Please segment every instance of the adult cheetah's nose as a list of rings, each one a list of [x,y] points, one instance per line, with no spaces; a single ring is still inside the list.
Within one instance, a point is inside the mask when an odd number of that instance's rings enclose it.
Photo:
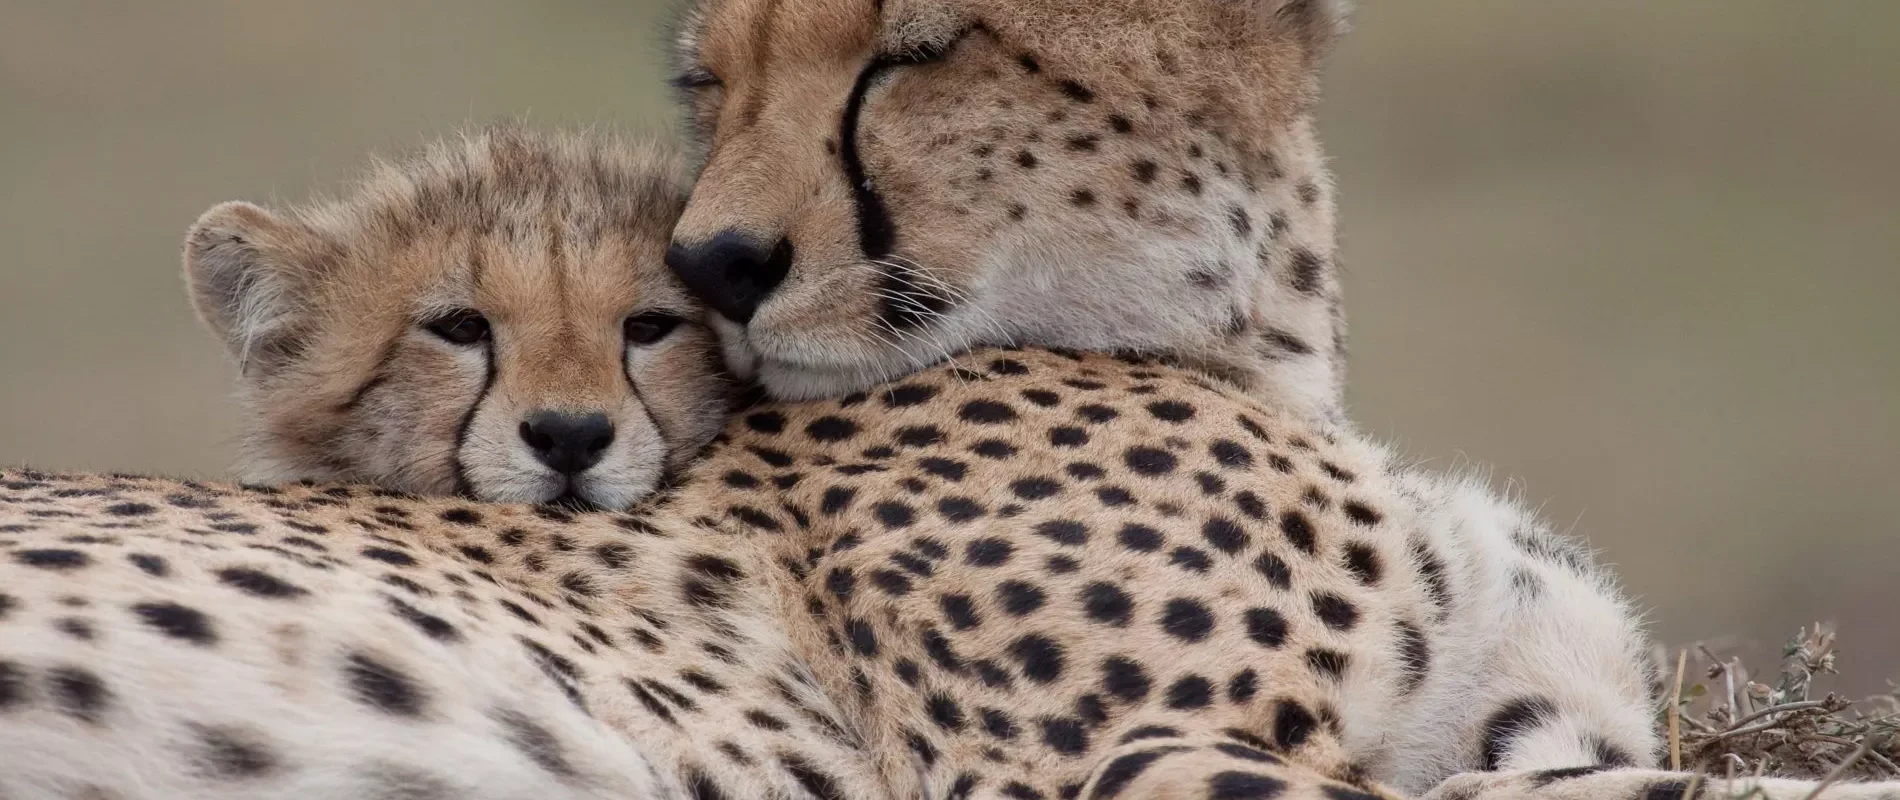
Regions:
[[[520,435],[533,451],[537,459],[550,468],[564,475],[576,475],[596,465],[614,439],[615,431],[612,421],[603,413],[573,413],[554,411],[539,411],[530,415],[520,426]]]
[[[760,306],[789,273],[794,253],[791,241],[782,237],[773,245],[738,232],[728,230],[717,233],[707,241],[697,244],[674,241],[666,253],[665,262],[689,289],[725,317],[742,324],[748,322]]]

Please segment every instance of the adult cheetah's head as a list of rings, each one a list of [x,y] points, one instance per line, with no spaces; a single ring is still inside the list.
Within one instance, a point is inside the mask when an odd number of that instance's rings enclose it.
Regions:
[[[730,379],[719,370],[715,336],[702,324],[703,309],[662,267],[663,252],[685,194],[676,159],[655,150],[582,135],[544,135],[504,127],[433,146],[413,159],[380,166],[358,190],[343,200],[277,213],[243,202],[210,209],[188,233],[184,255],[192,298],[202,318],[240,361],[247,412],[247,481],[364,481],[415,493],[463,493],[494,502],[571,502],[619,509],[652,492],[667,469],[696,454],[723,422]]]
[[[668,264],[717,310],[729,361],[784,398],[830,395],[907,372],[974,345],[1006,343],[1165,352],[1313,410],[1337,402],[1338,344],[1330,187],[1310,125],[1320,60],[1344,22],[1343,2],[1331,0],[697,0],[679,33],[680,75],[706,162],[668,255]]]

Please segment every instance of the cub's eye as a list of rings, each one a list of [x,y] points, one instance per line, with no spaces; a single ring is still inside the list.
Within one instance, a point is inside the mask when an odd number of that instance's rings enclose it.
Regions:
[[[682,318],[671,314],[660,312],[651,312],[628,317],[623,324],[625,339],[629,344],[641,346],[654,344],[662,340],[682,323]]]
[[[425,325],[427,330],[446,341],[459,345],[473,345],[487,340],[491,334],[490,323],[479,313],[470,309],[460,309],[449,313]]]
[[[675,76],[672,82],[675,87],[682,90],[697,90],[722,86],[723,82],[717,75],[708,70],[701,68],[699,69],[692,69]]]

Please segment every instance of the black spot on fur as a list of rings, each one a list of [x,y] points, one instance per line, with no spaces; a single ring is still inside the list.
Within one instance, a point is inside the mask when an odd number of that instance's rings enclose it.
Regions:
[[[857,434],[859,429],[857,424],[848,419],[835,416],[825,416],[811,422],[806,426],[806,434],[816,441],[823,443],[834,443],[849,440]]]
[[[256,597],[275,599],[287,599],[301,597],[308,594],[307,590],[279,579],[262,571],[241,567],[220,569],[216,574],[222,583]]]
[[[1401,688],[1407,692],[1413,691],[1423,682],[1430,668],[1431,656],[1429,644],[1422,630],[1411,622],[1400,621],[1395,624],[1399,640],[1400,665],[1403,671],[1401,679]]]
[[[1286,782],[1264,774],[1236,771],[1224,771],[1215,774],[1209,781],[1208,800],[1270,800],[1281,797],[1286,788]]]
[[[1291,700],[1279,701],[1275,714],[1272,733],[1275,747],[1281,750],[1292,750],[1303,744],[1310,736],[1319,723],[1311,712],[1298,702]]]
[[[1060,483],[1050,478],[1037,476],[1015,480],[1010,483],[1010,488],[1013,494],[1020,499],[1028,501],[1042,500],[1059,494],[1062,488]]]
[[[26,699],[28,690],[26,672],[24,668],[12,661],[0,660],[0,711],[6,711],[23,703]]]
[[[1234,675],[1228,682],[1227,691],[1229,701],[1237,705],[1247,703],[1257,694],[1259,686],[1258,674],[1253,669],[1246,669]]]
[[[997,586],[997,596],[1004,610],[1013,616],[1024,616],[1041,608],[1046,603],[1046,595],[1040,587],[1026,582],[1012,580],[1003,582]]]
[[[216,643],[218,638],[210,619],[201,611],[172,602],[148,602],[134,605],[131,610],[146,625],[167,636],[187,641],[195,645],[210,646]]]
[[[1082,722],[1074,718],[1045,718],[1040,721],[1042,730],[1042,740],[1049,748],[1064,756],[1076,757],[1084,754],[1088,748],[1088,735]]]
[[[1344,598],[1328,592],[1316,592],[1311,597],[1311,602],[1314,612],[1327,627],[1341,631],[1350,631],[1357,623],[1361,614],[1354,605]]]
[[[1073,547],[1083,546],[1089,541],[1088,528],[1081,523],[1071,520],[1051,520],[1037,525],[1034,529],[1035,533],[1061,545]]]
[[[409,675],[383,662],[359,652],[348,655],[345,671],[346,679],[358,701],[389,714],[415,718],[422,713],[426,704],[426,694]]]
[[[1170,635],[1187,642],[1198,642],[1207,638],[1212,632],[1214,625],[1214,618],[1206,605],[1198,601],[1184,598],[1176,598],[1166,603],[1161,620],[1162,629]]]
[[[1288,625],[1282,614],[1270,608],[1253,608],[1245,612],[1244,619],[1251,640],[1266,647],[1277,649],[1284,644],[1288,630]]]
[[[1342,676],[1350,663],[1350,658],[1346,653],[1325,648],[1311,648],[1306,653],[1306,659],[1309,667],[1315,672],[1323,676],[1336,679]]]
[[[1120,656],[1113,656],[1105,660],[1101,665],[1103,689],[1110,695],[1125,702],[1131,703],[1143,700],[1151,690],[1152,682],[1141,665],[1132,659]]]
[[[445,510],[440,515],[440,519],[447,522],[460,525],[478,525],[482,520],[482,516],[477,512],[471,509],[458,507]]]
[[[1088,617],[1097,622],[1117,627],[1126,626],[1132,619],[1134,603],[1129,594],[1113,584],[1106,582],[1093,582],[1084,587],[1081,594],[1084,610]]]
[[[999,402],[987,400],[976,400],[965,404],[959,411],[960,418],[967,422],[978,424],[1001,424],[1011,422],[1017,419],[1017,413],[1007,405]]]
[[[1296,248],[1293,253],[1290,264],[1290,284],[1298,292],[1310,295],[1317,295],[1322,292],[1325,263],[1318,255],[1304,248]]]
[[[1414,538],[1411,543],[1411,552],[1412,558],[1426,584],[1426,588],[1434,603],[1442,610],[1448,609],[1453,600],[1444,562],[1431,550],[1422,538]]]
[[[219,727],[194,726],[194,733],[199,741],[202,764],[213,778],[228,780],[238,780],[261,777],[272,771],[278,765],[275,755],[263,744],[249,739],[234,729]]]
[[[798,756],[790,754],[780,754],[780,761],[806,791],[820,800],[844,800],[846,795],[837,784],[834,778]]]
[[[1371,546],[1358,542],[1348,543],[1345,549],[1346,558],[1345,567],[1361,583],[1369,586],[1378,584],[1383,577],[1383,564],[1376,552]]]
[[[493,715],[494,720],[503,727],[508,743],[542,769],[556,776],[571,777],[575,775],[575,771],[567,759],[558,741],[548,729],[518,713],[510,712],[500,712]],[[694,791],[695,797],[717,797],[716,793],[706,796]]]
[[[966,716],[960,705],[947,694],[937,693],[930,696],[926,703],[926,709],[934,723],[940,728],[948,732],[957,732],[963,730],[966,724]]]
[[[1183,751],[1181,747],[1160,747],[1122,755],[1110,762],[1101,772],[1089,796],[1090,800],[1110,800],[1119,796],[1127,787],[1156,762],[1170,754]]]
[[[1486,719],[1481,747],[1483,770],[1495,771],[1501,768],[1505,755],[1516,738],[1530,732],[1558,713],[1553,701],[1537,696],[1527,696],[1511,700]]]
[[[127,556],[129,562],[142,571],[154,577],[165,577],[169,575],[169,565],[163,558],[153,555],[134,553]]]
[[[1317,553],[1316,537],[1311,524],[1300,511],[1290,510],[1283,513],[1281,521],[1281,528],[1288,542],[1309,556]]]
[[[1011,543],[1004,539],[993,537],[986,537],[972,541],[966,546],[965,555],[966,562],[974,566],[985,567],[995,567],[1007,563],[1013,555],[1014,547]]]
[[[1591,737],[1590,743],[1592,751],[1600,765],[1615,768],[1635,767],[1636,759],[1632,754],[1617,747],[1601,737]]]
[[[709,776],[697,770],[684,770],[683,780],[692,800],[728,800],[727,795]]]
[[[906,505],[896,502],[885,502],[877,504],[874,508],[874,513],[879,520],[886,528],[895,530],[911,526],[915,520],[915,513],[913,509]]]
[[[1018,661],[1025,676],[1035,682],[1045,684],[1051,683],[1059,679],[1064,669],[1065,660],[1063,648],[1053,640],[1039,634],[1030,634],[1019,638],[1011,646],[1009,652]]]
[[[1533,773],[1528,777],[1532,786],[1536,788],[1543,788],[1553,783],[1594,774],[1604,771],[1606,767],[1602,765],[1596,765],[1543,770]]]
[[[62,712],[78,720],[91,724],[100,724],[113,698],[112,694],[96,674],[84,668],[72,666],[61,666],[48,671],[48,680],[53,696]]]
[[[24,566],[57,571],[67,571],[81,568],[90,564],[90,557],[82,551],[67,549],[29,549],[15,551],[12,556],[15,562]]]
[[[1362,503],[1355,501],[1348,501],[1342,504],[1342,509],[1353,522],[1366,526],[1372,526],[1378,524],[1382,518],[1381,514]]]
[[[1309,355],[1314,352],[1310,344],[1290,333],[1282,330],[1269,328],[1262,332],[1262,337],[1266,343],[1281,351],[1295,355]]]
[[[1202,531],[1204,539],[1218,550],[1229,555],[1237,555],[1248,546],[1251,537],[1233,520],[1217,516],[1209,519],[1203,526]]]
[[[393,549],[377,547],[365,547],[360,554],[367,558],[393,565],[406,567],[415,565],[415,559],[406,553]]]
[[[1013,800],[1047,800],[1043,793],[1028,785],[1019,781],[1013,781],[1004,785],[1000,791],[1002,795]]]
[[[1214,688],[1212,682],[1202,676],[1190,675],[1177,680],[1167,691],[1166,702],[1169,708],[1177,710],[1197,710],[1205,708],[1212,703]]]
[[[1171,473],[1177,467],[1178,459],[1173,454],[1161,449],[1143,446],[1129,447],[1124,454],[1124,462],[1129,469],[1140,475],[1148,477],[1157,477]]]

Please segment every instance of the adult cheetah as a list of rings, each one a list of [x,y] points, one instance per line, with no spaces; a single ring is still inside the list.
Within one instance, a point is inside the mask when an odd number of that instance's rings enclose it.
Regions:
[[[716,310],[731,364],[783,398],[836,397],[980,345],[1019,344],[1167,354],[1313,417],[1341,421],[1344,325],[1339,309],[1332,185],[1311,122],[1319,62],[1343,22],[1336,0],[701,0],[690,4],[678,35],[679,78],[705,162],[667,261]]]
[[[1346,3],[1332,0],[696,0],[677,34],[678,78],[703,158],[698,183],[668,255],[669,265],[716,310],[729,362],[784,398],[836,396],[981,344],[1014,343],[1153,353],[1219,377],[1300,416],[1345,426],[1339,393],[1344,371],[1332,191],[1311,121],[1321,61],[1346,24]],[[1415,727],[1376,731],[1398,754],[1374,774],[1409,792],[1423,791],[1456,771],[1653,765],[1655,740],[1641,722],[1651,704],[1625,675],[1642,669],[1640,635],[1612,586],[1585,580],[1553,594],[1487,589],[1500,619],[1522,619],[1523,630],[1486,630],[1442,647],[1489,663],[1443,685],[1441,716]],[[1528,531],[1542,527],[1477,488],[1442,485],[1416,495],[1445,525]],[[1496,575],[1512,575],[1511,553],[1472,541],[1458,547]],[[1652,778],[1618,772],[1588,782],[1599,797]],[[1517,729],[1545,731],[1506,748],[1472,744]],[[1493,776],[1460,782],[1515,792],[1519,778]],[[1521,547],[1547,548],[1545,537],[1517,533]]]

